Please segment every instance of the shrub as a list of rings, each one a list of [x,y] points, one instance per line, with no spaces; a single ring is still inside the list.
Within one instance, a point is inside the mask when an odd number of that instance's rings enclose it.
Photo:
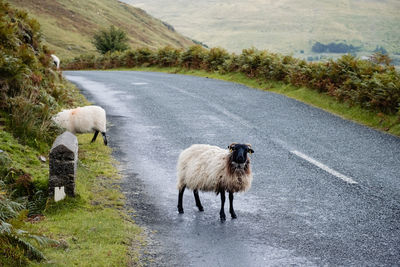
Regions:
[[[231,72],[241,72],[250,77],[259,79],[280,81],[298,86],[305,86],[335,97],[341,101],[345,101],[352,105],[360,105],[369,109],[391,114],[398,112],[400,105],[399,91],[400,87],[399,81],[400,75],[390,64],[387,55],[375,54],[372,61],[359,60],[351,55],[345,55],[335,61],[319,62],[311,63],[286,55],[286,56],[252,48],[243,50],[240,55],[230,54],[222,48],[214,48],[207,50],[200,46],[193,46],[183,51],[168,47],[153,51],[146,48],[131,50],[121,54],[117,57],[113,54],[96,58],[94,61],[104,63],[111,68],[116,65],[121,65],[129,67],[136,66],[151,66],[156,65],[164,67],[176,66],[191,69],[204,69],[210,71]],[[70,64],[71,69],[82,65],[78,59]],[[120,62],[114,64],[108,63],[113,57]],[[92,65],[88,62],[87,67]]]
[[[128,49],[128,43],[127,45],[128,39],[127,34],[122,30],[115,27],[115,26],[111,25],[109,29],[103,29],[98,32],[94,34],[92,43],[93,43],[96,48],[101,54],[105,54],[108,52],[123,51],[127,49]]]
[[[170,67],[177,66],[179,63],[179,59],[181,55],[181,50],[173,48],[169,46],[166,46],[166,47],[158,49],[155,56],[155,59],[158,65],[162,67]]]
[[[203,60],[205,59],[207,52],[207,50],[203,47],[199,45],[189,47],[185,52],[182,53],[180,60],[180,64],[184,67],[186,68],[201,69],[203,65]]]
[[[40,27],[36,20],[29,18],[26,12],[13,9],[7,4],[0,0],[0,36],[2,36],[0,43],[0,109],[8,117],[7,122],[7,129],[20,138],[22,142],[37,147],[43,151],[47,149],[57,132],[50,122],[50,117],[60,108],[59,105],[71,102],[71,96],[66,92],[62,93],[60,89],[65,83],[62,77],[52,70],[50,52],[46,47],[41,45],[40,38],[41,38]]]
[[[230,56],[226,50],[222,48],[211,48],[204,58],[204,62],[206,65],[207,70],[213,70],[213,71],[217,70],[222,69],[224,62],[230,58]]]
[[[145,66],[152,65],[155,57],[154,52],[152,51],[148,48],[140,48],[136,50],[135,57],[135,64],[138,66],[147,65]]]

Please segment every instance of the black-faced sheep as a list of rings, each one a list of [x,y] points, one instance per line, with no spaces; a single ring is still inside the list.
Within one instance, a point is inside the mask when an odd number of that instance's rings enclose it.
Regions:
[[[200,212],[204,210],[201,204],[198,191],[214,191],[217,195],[221,194],[221,201],[220,218],[222,221],[226,220],[224,209],[225,199],[225,191],[229,192],[230,210],[231,218],[237,218],[233,206],[233,193],[238,192],[246,191],[251,187],[251,183],[253,178],[251,170],[249,154],[254,152],[250,144],[240,144],[234,143],[228,146],[229,150],[224,149],[214,146],[199,144],[193,145],[181,152],[177,165],[177,172],[178,180],[177,187],[179,191],[178,208],[178,213],[184,213],[182,201],[185,188],[193,189],[196,205]]]
[[[94,131],[94,135],[91,142],[95,141],[99,132],[101,132],[103,139],[105,145],[107,145],[106,130],[106,113],[104,109],[98,106],[86,106],[80,107],[74,109],[64,110],[60,112],[53,117],[53,121],[61,127],[74,134],[79,133],[88,133]]]

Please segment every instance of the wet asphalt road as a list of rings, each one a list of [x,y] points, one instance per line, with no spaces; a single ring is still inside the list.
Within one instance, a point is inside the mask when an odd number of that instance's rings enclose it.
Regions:
[[[353,123],[280,95],[248,88],[241,85],[204,78],[167,74],[140,72],[78,72],[63,72],[68,79],[77,84],[89,100],[104,107],[107,111],[109,143],[117,159],[121,161],[126,178],[123,187],[129,205],[135,209],[134,218],[139,224],[147,228],[151,239],[147,264],[158,266],[285,266],[289,265],[310,266],[332,265],[353,266],[391,266],[400,264],[400,139]],[[235,195],[234,206],[239,219],[231,220],[226,206],[227,220],[224,224],[219,221],[220,198],[211,193],[200,193],[205,212],[197,212],[192,192],[186,189],[183,203],[186,213],[177,214],[176,163],[180,151],[194,143],[204,143],[226,147],[232,142],[252,143],[255,153],[252,157],[254,180],[249,192]]]

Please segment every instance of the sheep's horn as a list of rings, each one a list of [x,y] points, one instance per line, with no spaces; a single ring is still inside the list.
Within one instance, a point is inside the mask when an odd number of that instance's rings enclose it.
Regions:
[[[250,149],[252,146],[252,145],[248,143],[246,144],[244,145],[247,145]]]
[[[235,145],[238,143],[232,143],[227,147],[230,149]]]

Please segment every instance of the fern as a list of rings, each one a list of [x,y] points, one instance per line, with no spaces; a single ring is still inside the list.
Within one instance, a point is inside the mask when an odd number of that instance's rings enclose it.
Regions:
[[[29,211],[28,216],[31,216],[41,214],[45,207],[47,200],[46,194],[42,191],[40,190],[38,191],[37,191],[33,197],[33,200],[28,202],[27,205],[27,207]]]
[[[37,240],[38,236],[32,235],[25,231],[21,230],[15,230],[12,225],[5,222],[1,222],[0,227],[0,236],[3,238],[7,238],[9,242],[15,246],[18,246],[24,250],[26,255],[30,259],[38,260],[38,261],[46,259],[44,255],[40,251],[27,241],[22,238],[31,238]],[[45,242],[45,241],[42,236],[41,238],[41,242]]]
[[[24,254],[28,259],[41,261],[46,259],[42,252],[31,243],[32,241],[40,246],[52,244],[59,246],[59,242],[40,235],[33,234],[21,229],[17,229],[10,223],[7,221],[18,217],[20,213],[25,207],[24,205],[11,200],[7,197],[6,192],[1,189],[4,188],[4,182],[0,181],[0,236],[0,240],[6,240],[8,244],[11,244],[14,248],[23,250]],[[39,208],[44,200],[43,193],[40,191],[36,193],[37,201],[29,203],[34,207]],[[7,249],[0,244],[0,254],[3,254],[2,249]]]

